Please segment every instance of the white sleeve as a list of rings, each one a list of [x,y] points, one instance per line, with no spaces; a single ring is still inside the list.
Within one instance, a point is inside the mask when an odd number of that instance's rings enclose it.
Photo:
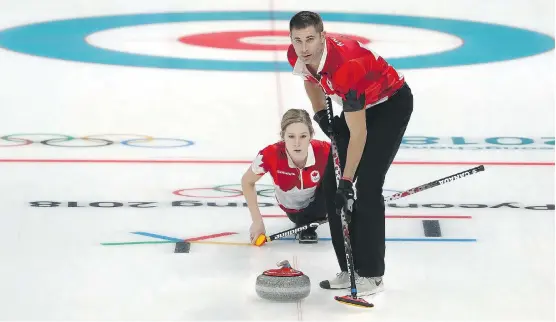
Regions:
[[[262,153],[259,153],[255,159],[253,161],[251,165],[251,170],[256,174],[261,175],[266,173],[267,171],[264,166],[263,157]]]

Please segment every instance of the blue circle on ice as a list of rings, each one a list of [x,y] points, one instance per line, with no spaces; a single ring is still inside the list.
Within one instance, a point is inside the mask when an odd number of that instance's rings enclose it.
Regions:
[[[207,12],[184,12],[133,14],[78,18],[29,24],[0,31],[0,46],[12,51],[37,56],[78,62],[137,67],[195,70],[264,72],[277,71],[288,72],[292,69],[284,56],[284,61],[242,61],[180,58],[128,53],[100,48],[88,44],[85,39],[90,34],[111,29],[154,24],[184,22],[229,21],[289,20],[296,12],[240,11],[211,11]],[[413,56],[392,58],[387,60],[398,69],[414,69],[446,67],[496,62],[521,58],[543,53],[554,48],[554,39],[548,35],[533,31],[514,27],[488,23],[453,19],[380,14],[323,12],[320,14],[325,22],[364,23],[399,26],[437,31],[459,37],[463,42],[462,46],[446,51]]]

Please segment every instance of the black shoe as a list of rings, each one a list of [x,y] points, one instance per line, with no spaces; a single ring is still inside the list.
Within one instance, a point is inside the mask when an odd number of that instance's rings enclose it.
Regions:
[[[311,243],[317,243],[318,241],[318,236],[315,230],[309,229],[311,230],[305,230],[299,233],[299,243],[304,243],[302,244]]]

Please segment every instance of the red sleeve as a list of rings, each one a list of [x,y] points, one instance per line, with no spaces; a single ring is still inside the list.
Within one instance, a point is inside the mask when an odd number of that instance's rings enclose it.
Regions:
[[[251,169],[254,173],[259,175],[263,175],[270,170],[271,166],[271,162],[276,159],[275,154],[275,150],[272,145],[270,145],[259,151],[257,155],[251,164]]]
[[[347,61],[337,70],[333,77],[333,80],[335,89],[344,94],[348,92],[351,89],[361,90],[355,87],[362,78],[368,74],[373,72],[373,67],[377,64],[377,60],[373,54],[369,54],[364,56]]]
[[[316,147],[326,155],[327,155],[331,147],[330,143],[326,141],[320,140],[312,140],[316,143]]]
[[[324,152],[327,158],[328,158],[328,156],[331,150],[331,144],[329,142],[323,141],[324,148]]]
[[[314,143],[313,146],[315,150],[315,158],[317,158],[317,162],[320,164],[325,165],[328,161],[328,156],[330,152],[331,146],[330,142],[319,140],[313,140]]]

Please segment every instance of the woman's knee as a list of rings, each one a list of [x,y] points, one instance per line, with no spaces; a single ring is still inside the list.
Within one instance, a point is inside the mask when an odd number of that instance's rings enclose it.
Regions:
[[[297,224],[297,218],[296,214],[288,213],[287,212],[287,216],[292,223]]]

